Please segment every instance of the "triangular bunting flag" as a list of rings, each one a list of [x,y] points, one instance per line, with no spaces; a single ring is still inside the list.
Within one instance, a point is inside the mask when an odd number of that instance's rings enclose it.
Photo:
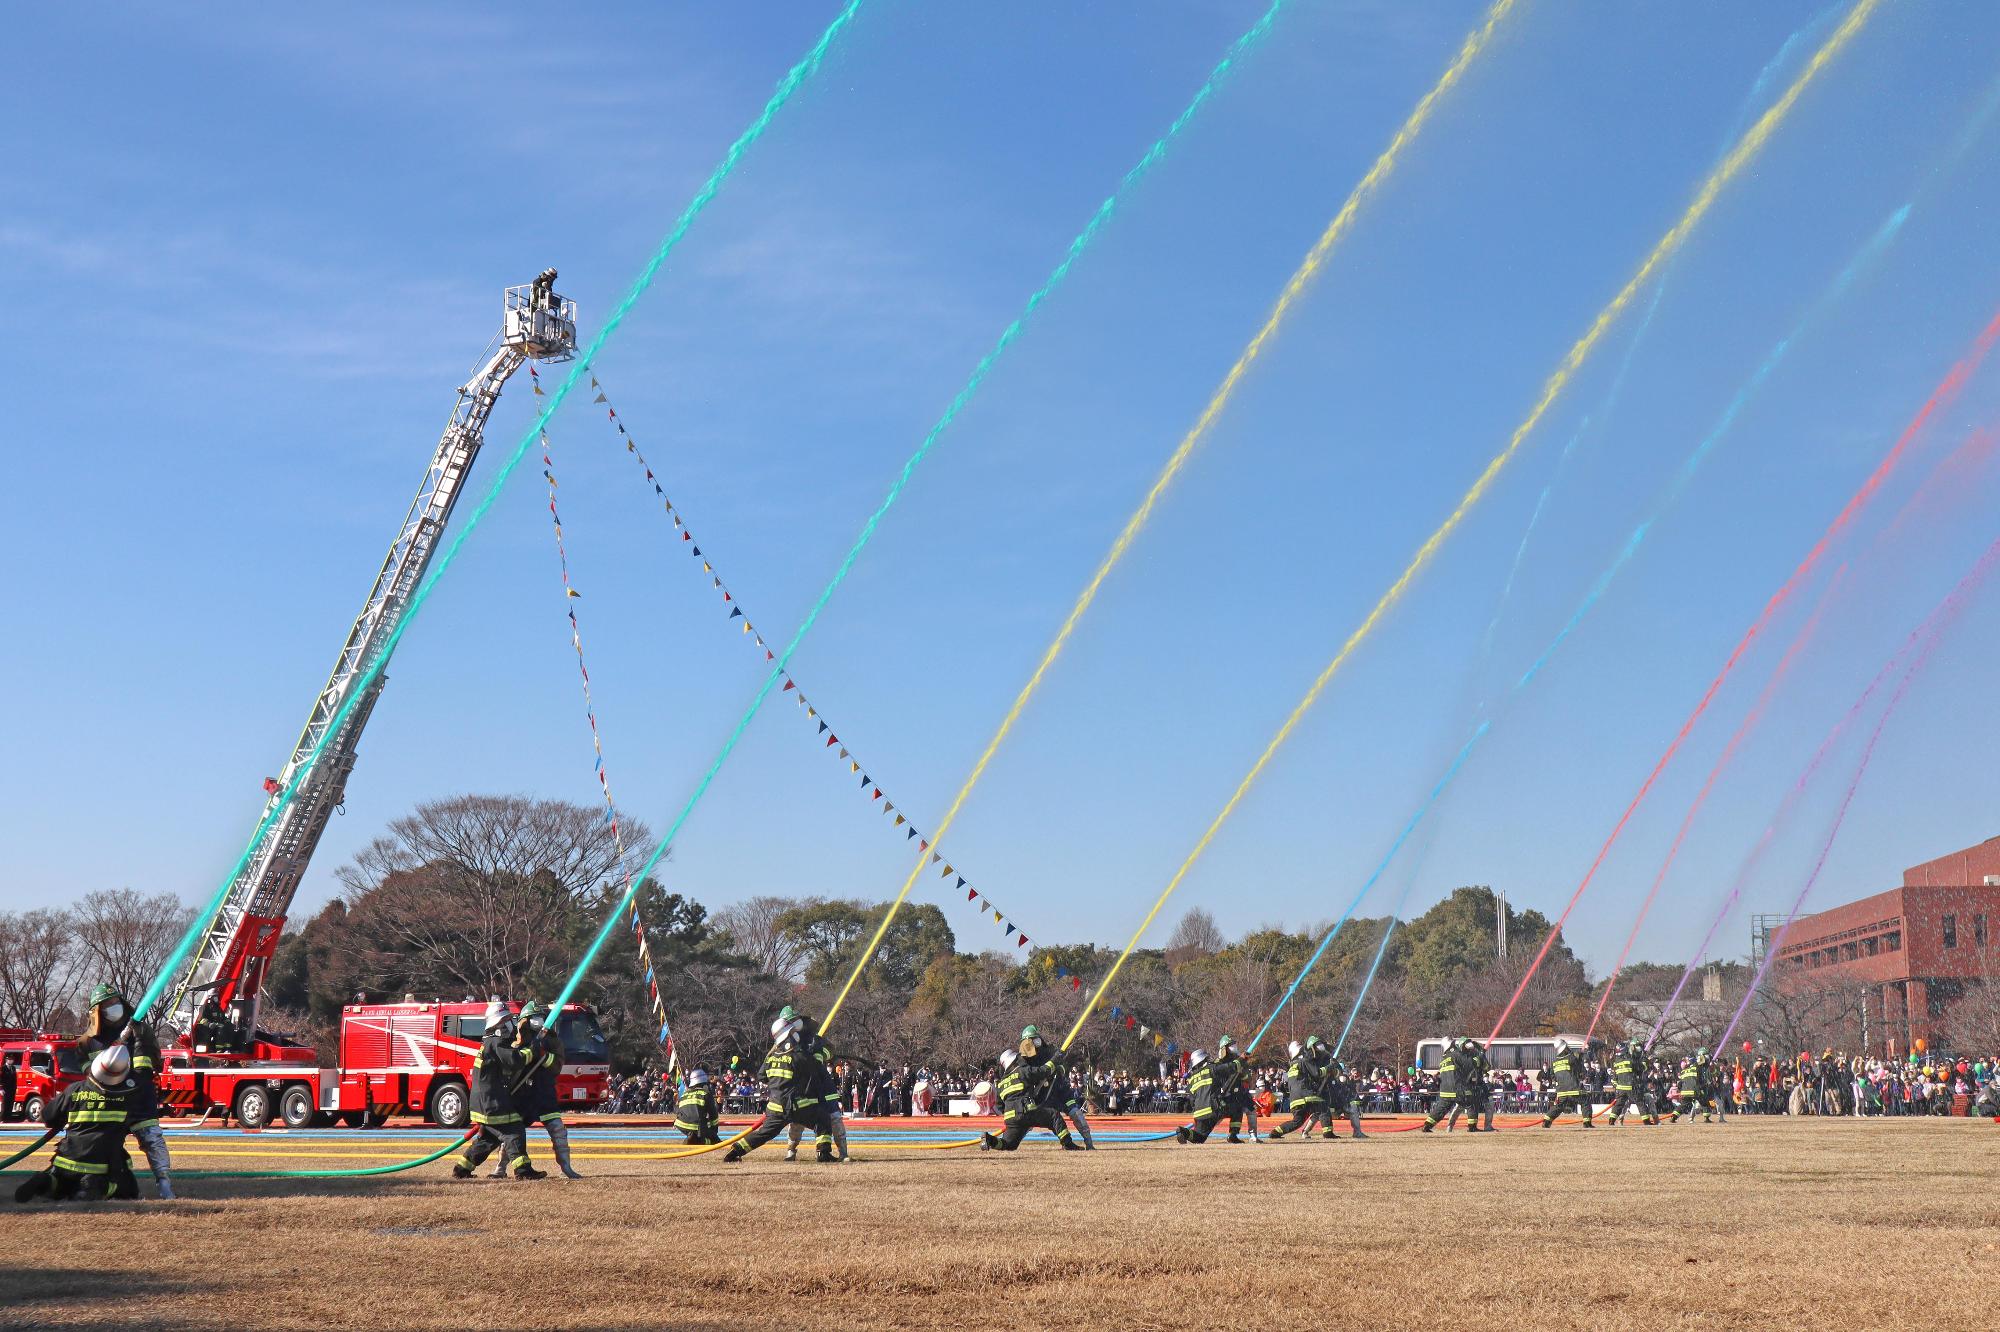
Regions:
[[[786,678],[782,687],[781,692],[790,691],[796,689],[795,682],[789,678]]]
[[[743,612],[740,607],[732,607],[729,618],[733,619],[738,618],[743,616]]]
[[[1018,934],[1017,947],[1025,947],[1028,942],[1028,936],[1023,932]]]
[[[977,897],[977,889],[970,889],[968,892],[968,902]]]

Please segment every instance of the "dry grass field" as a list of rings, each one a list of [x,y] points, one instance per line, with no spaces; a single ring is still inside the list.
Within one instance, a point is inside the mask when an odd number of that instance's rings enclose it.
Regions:
[[[440,1166],[376,1181],[287,1182],[189,1181],[176,1204],[0,1207],[0,1323],[10,1327],[249,1328],[908,1328],[1021,1327],[1406,1329],[1444,1324],[1666,1328],[1893,1327],[1929,1321],[1926,1308],[1982,1309],[2000,1277],[2000,1129],[1988,1121],[1770,1120],[1652,1129],[1515,1129],[1488,1136],[1388,1134],[1369,1142],[1123,1146],[1065,1156],[1042,1144],[1015,1155],[866,1150],[847,1166],[787,1165],[769,1148],[745,1163],[629,1161],[634,1151],[578,1143],[585,1182],[453,1182]],[[185,1160],[188,1168],[254,1163]]]

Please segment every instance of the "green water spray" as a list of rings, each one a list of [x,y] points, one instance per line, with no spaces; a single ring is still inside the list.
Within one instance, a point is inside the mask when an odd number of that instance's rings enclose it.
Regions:
[[[849,0],[806,55],[781,81],[760,114],[727,151],[598,332],[495,475],[489,489],[413,595],[374,664],[356,682],[317,745],[265,813],[237,861],[202,908],[135,1008],[134,1016],[145,1017],[222,906],[230,890],[274,820],[290,805],[300,784],[317,764],[322,752],[387,665],[409,625],[493,504],[530,446],[577,383],[587,373],[606,342],[650,286],[657,273],[742,159],[803,84],[819,69],[830,46],[857,14],[864,0]]]

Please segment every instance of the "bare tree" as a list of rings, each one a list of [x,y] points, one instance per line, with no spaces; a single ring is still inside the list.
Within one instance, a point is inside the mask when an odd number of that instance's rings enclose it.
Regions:
[[[551,890],[586,905],[622,893],[648,852],[652,836],[643,824],[627,820],[621,825],[625,849],[621,858],[618,842],[600,810],[567,802],[512,796],[467,795],[421,804],[412,814],[391,822],[388,834],[374,841],[337,875],[350,892],[366,891],[399,871],[449,868],[461,882],[544,881]]]
[[[819,904],[822,898],[799,899],[761,895],[725,908],[711,917],[714,923],[728,938],[731,949],[749,958],[764,973],[795,984],[803,980],[809,950],[806,939],[780,925],[780,920],[798,909]]]
[[[129,888],[88,892],[72,911],[76,939],[83,955],[79,965],[90,973],[88,980],[112,984],[133,1001],[153,982],[193,920],[194,912],[171,893],[142,894]]]
[[[1974,978],[1965,984],[1963,992],[1946,1010],[1947,1031],[1958,1049],[1984,1051],[2000,1049],[2000,945],[1990,943],[1977,947]]]
[[[1202,908],[1190,908],[1179,921],[1167,943],[1165,953],[1169,967],[1177,967],[1188,961],[1220,952],[1227,942],[1213,916]]]
[[[75,944],[75,920],[65,911],[41,909],[20,913],[0,913],[0,1024],[37,1029],[62,1021],[76,1001],[80,953]]]

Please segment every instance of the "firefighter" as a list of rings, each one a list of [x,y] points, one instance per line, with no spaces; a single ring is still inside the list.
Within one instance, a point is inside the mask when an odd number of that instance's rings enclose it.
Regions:
[[[820,1100],[820,1063],[800,1042],[805,1024],[788,1006],[774,1021],[771,1028],[773,1044],[761,1067],[766,1105],[764,1118],[725,1154],[724,1162],[735,1163],[779,1134],[789,1124],[796,1123],[815,1132],[816,1158],[821,1164],[834,1162],[833,1141],[826,1105]]]
[[[1612,1070],[1614,1097],[1608,1112],[1612,1127],[1620,1126],[1627,1108],[1637,1109],[1644,1124],[1653,1125],[1659,1122],[1647,1089],[1647,1074],[1644,1054],[1635,1040],[1620,1048],[1613,1057]]]
[[[559,1095],[559,1076],[566,1054],[558,1036],[547,1026],[548,1006],[534,1000],[523,1006],[518,1023],[516,1043],[520,1048],[525,1070],[517,1086],[516,1097],[523,1116],[525,1138],[526,1125],[539,1120],[549,1137],[554,1155],[564,1178],[574,1180],[583,1178],[571,1165],[567,1127],[562,1117]],[[505,1176],[508,1167],[504,1158],[496,1164],[493,1178]]]
[[[150,1025],[131,1018],[130,1008],[116,987],[108,983],[95,985],[89,997],[88,1027],[78,1039],[79,1059],[87,1059],[116,1045],[127,1050],[135,1090],[132,1096],[133,1121],[132,1130],[146,1156],[160,1199],[172,1199],[171,1158],[159,1120],[157,1076],[161,1061],[160,1047]]]
[[[1351,1136],[1356,1140],[1366,1140],[1369,1136],[1362,1130],[1360,1100],[1356,1088],[1347,1075],[1347,1067],[1321,1045],[1320,1052],[1327,1065],[1325,1092],[1328,1109],[1328,1122],[1323,1136],[1330,1140],[1337,1140],[1332,1121],[1344,1116],[1350,1124]]]
[[[528,1152],[521,1106],[525,1103],[524,1075],[528,1072],[528,1060],[516,1041],[516,1018],[505,1003],[495,999],[485,1009],[482,1045],[474,1061],[471,1116],[477,1135],[455,1155],[452,1176],[458,1179],[469,1179],[496,1147],[500,1149],[503,1169],[511,1167],[515,1179],[546,1179],[546,1173],[534,1168]]]
[[[1287,1069],[1286,1084],[1290,1118],[1272,1130],[1270,1139],[1277,1141],[1294,1132],[1309,1131],[1315,1120],[1321,1124],[1324,1138],[1335,1138],[1324,1092],[1327,1068],[1319,1062],[1315,1044],[1316,1037],[1304,1044],[1294,1041],[1287,1047],[1291,1060]]]
[[[1567,1040],[1559,1038],[1555,1044],[1555,1057],[1550,1066],[1556,1085],[1554,1101],[1541,1122],[1541,1128],[1549,1128],[1565,1111],[1574,1110],[1582,1115],[1585,1129],[1594,1127],[1592,1105],[1583,1087],[1583,1052],[1572,1046]]]
[[[693,1069],[677,1102],[675,1127],[684,1134],[686,1142],[693,1145],[711,1145],[719,1143],[719,1106],[715,1087],[704,1069]]]
[[[1225,1110],[1215,1086],[1215,1073],[1206,1051],[1196,1050],[1190,1055],[1188,1089],[1192,1104],[1193,1122],[1176,1130],[1176,1140],[1183,1144],[1205,1142]]]
[[[1094,1150],[1094,1141],[1083,1102],[1064,1065],[1050,1062],[1052,1055],[1036,1025],[1030,1024],[1023,1029],[1022,1041],[1034,1045],[1035,1054],[1022,1056],[1033,1066],[1051,1066],[1051,1082],[1048,1103],[1074,1127],[1086,1150]]]
[[[1468,1132],[1494,1132],[1494,1095],[1489,1078],[1490,1066],[1486,1049],[1475,1038],[1467,1037],[1461,1041],[1459,1066],[1460,1092],[1459,1105],[1466,1112],[1469,1122]]]
[[[1432,1133],[1440,1119],[1449,1114],[1455,1119],[1459,1109],[1460,1076],[1459,1071],[1459,1038],[1453,1037],[1446,1041],[1438,1069],[1438,1092],[1424,1122],[1421,1132]]]
[[[1081,1151],[1052,1096],[1058,1074],[1063,1072],[1062,1065],[1045,1051],[1037,1030],[1031,1025],[1024,1029],[1019,1047],[1002,1052],[1000,1059],[1001,1076],[996,1091],[1001,1103],[1003,1131],[999,1136],[988,1132],[981,1135],[981,1150],[1014,1151],[1030,1129],[1040,1127],[1054,1133],[1063,1151]]]
[[[15,1190],[15,1201],[26,1203],[43,1196],[62,1201],[80,1197],[89,1202],[103,1198],[136,1199],[140,1193],[123,1143],[137,1116],[146,1113],[137,1082],[131,1077],[131,1054],[126,1046],[114,1043],[98,1051],[91,1060],[87,1078],[71,1085],[46,1106],[43,1118],[48,1129],[64,1131],[50,1166],[27,1177]]]
[[[840,1078],[835,1070],[832,1050],[818,1030],[815,1020],[786,1006],[781,1012],[781,1018],[796,1017],[800,1023],[800,1045],[802,1053],[810,1056],[818,1068],[815,1093],[825,1110],[838,1161],[845,1164],[849,1160],[848,1142],[840,1096]],[[788,1125],[788,1144],[784,1159],[793,1162],[805,1129],[799,1122]]]
[[[1678,1100],[1669,1122],[1677,1122],[1684,1115],[1692,1122],[1697,1105],[1701,1108],[1704,1123],[1714,1122],[1717,1117],[1726,1123],[1726,1115],[1721,1109],[1717,1093],[1717,1072],[1708,1050],[1704,1047],[1699,1049],[1682,1071],[1678,1086]]]
[[[1228,1142],[1238,1144],[1244,1142],[1238,1130],[1246,1120],[1251,1141],[1260,1143],[1247,1063],[1236,1049],[1230,1035],[1219,1037],[1213,1065],[1218,1102],[1229,1123]]]

